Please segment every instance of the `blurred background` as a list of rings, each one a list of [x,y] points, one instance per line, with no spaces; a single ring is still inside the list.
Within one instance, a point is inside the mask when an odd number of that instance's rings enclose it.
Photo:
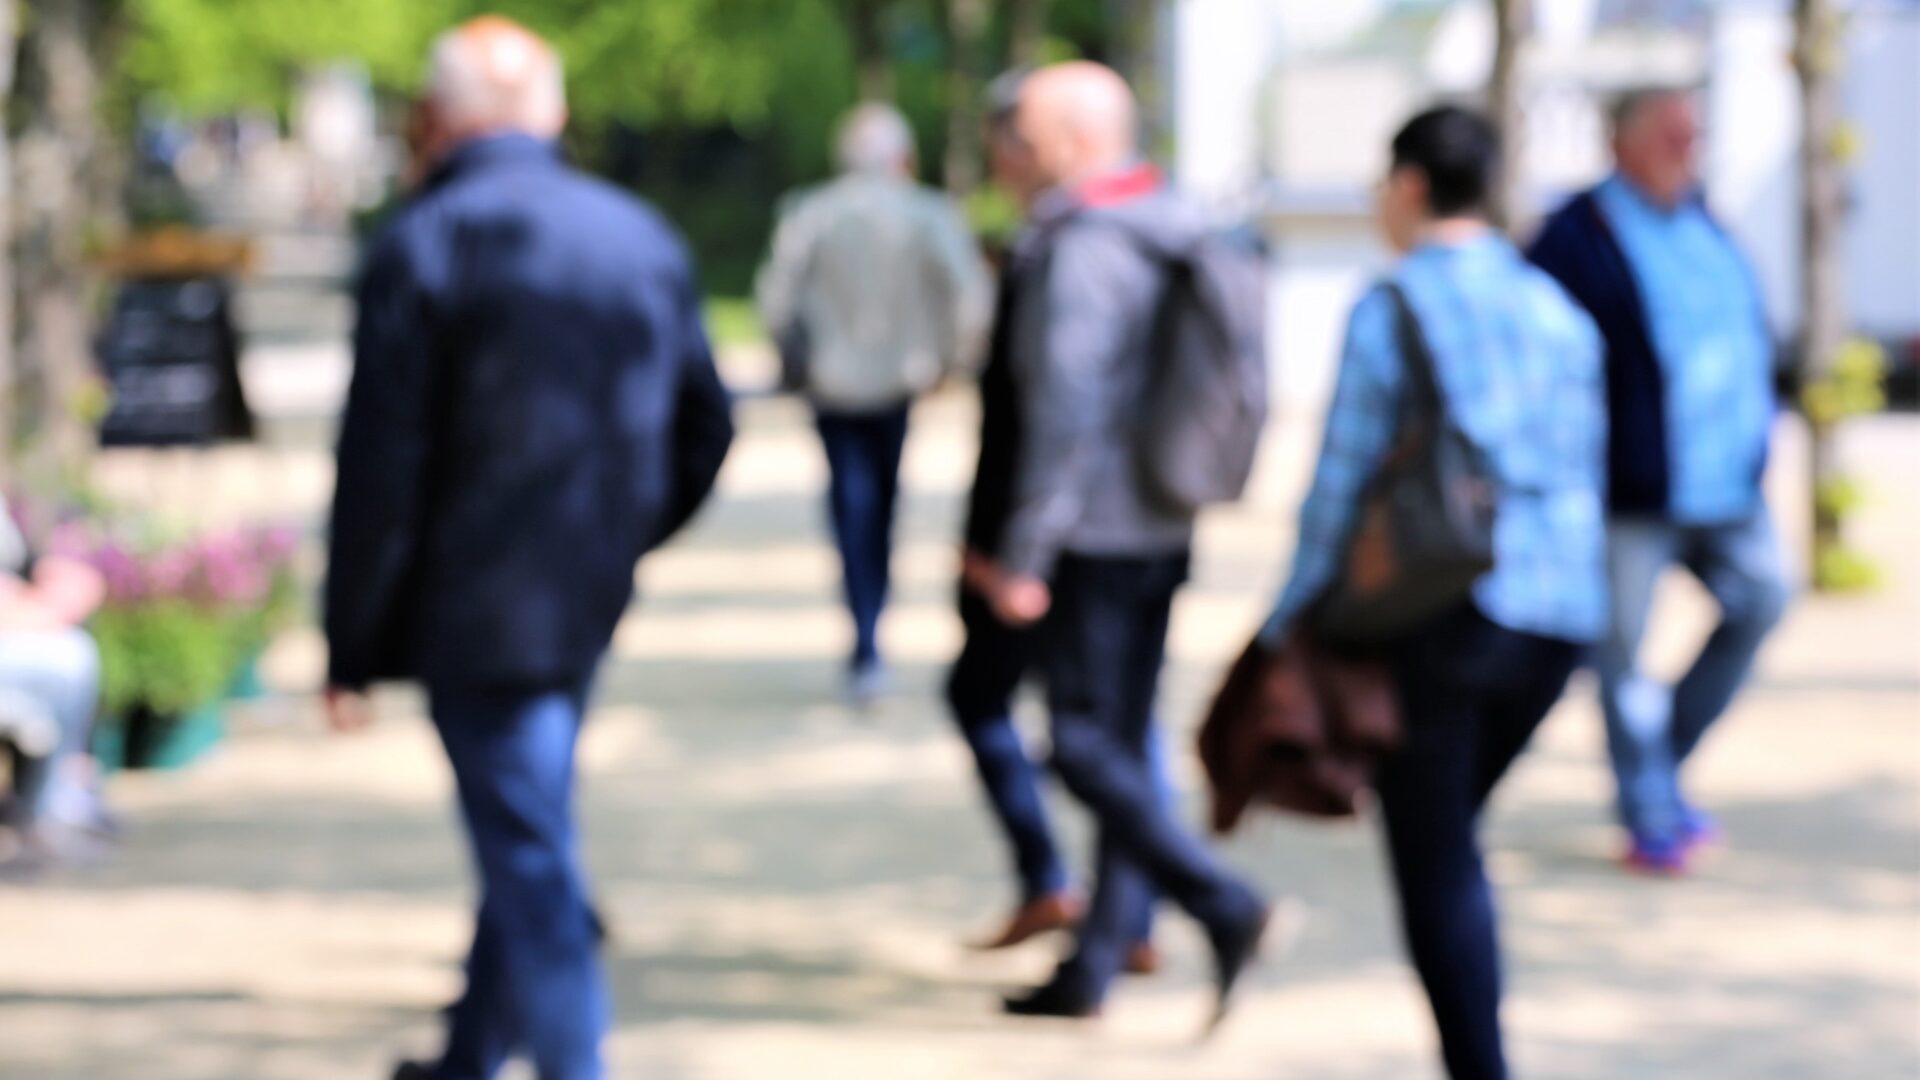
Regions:
[[[421,1050],[458,979],[467,882],[433,738],[404,690],[386,698],[387,727],[353,746],[324,741],[311,717],[324,659],[309,598],[321,563],[332,432],[351,370],[349,285],[361,244],[398,195],[408,101],[434,34],[483,10],[513,16],[551,39],[567,63],[573,160],[657,203],[690,239],[744,436],[697,531],[647,565],[585,746],[586,820],[615,942],[616,1076],[1410,1077],[1430,1075],[1431,1035],[1397,953],[1372,833],[1278,823],[1230,845],[1232,859],[1316,912],[1299,952],[1264,975],[1239,1026],[1206,1051],[1183,1041],[1204,997],[1203,948],[1176,940],[1169,977],[1129,994],[1099,1033],[1011,1030],[992,1019],[992,988],[1045,971],[1045,950],[980,961],[957,947],[1002,900],[997,851],[934,689],[959,640],[950,605],[959,496],[973,463],[973,394],[956,387],[923,404],[908,453],[898,603],[886,631],[903,686],[877,718],[850,715],[832,695],[845,634],[819,499],[825,473],[802,406],[774,392],[778,368],[747,298],[782,194],[828,176],[834,123],[863,97],[896,101],[914,124],[923,177],[950,190],[986,243],[1018,228],[1015,206],[986,182],[979,139],[984,84],[999,70],[1079,56],[1111,63],[1139,88],[1152,153],[1222,215],[1257,223],[1270,239],[1276,423],[1250,500],[1206,524],[1195,591],[1178,610],[1167,714],[1183,748],[1197,705],[1276,587],[1351,301],[1388,259],[1369,218],[1391,131],[1436,97],[1485,102],[1515,148],[1500,212],[1517,234],[1606,169],[1605,107],[1618,92],[1651,82],[1699,87],[1707,128],[1706,191],[1764,279],[1786,396],[1769,490],[1809,589],[1703,770],[1736,845],[1697,879],[1673,887],[1623,880],[1611,864],[1598,710],[1580,683],[1499,808],[1492,845],[1508,905],[1520,1074],[1559,1077],[1890,1077],[1920,1073],[1920,395],[1920,2],[1908,0],[497,0],[0,0],[1,183],[10,238],[0,259],[0,482],[38,540],[124,559],[125,573],[95,629],[107,659],[107,715],[95,747],[129,831],[113,858],[0,881],[0,1076],[28,1079],[370,1076],[403,1049]],[[1707,600],[1676,582],[1682,617],[1655,633],[1655,648],[1679,658],[1711,622]],[[205,604],[155,603],[193,567],[227,576]]]

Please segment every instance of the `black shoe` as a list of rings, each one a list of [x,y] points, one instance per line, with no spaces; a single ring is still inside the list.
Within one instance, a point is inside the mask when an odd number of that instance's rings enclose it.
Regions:
[[[1003,1008],[1008,1015],[1020,1017],[1074,1019],[1082,1020],[1097,1017],[1100,1013],[1100,1004],[1058,982],[1054,982],[1040,987],[1023,996],[1011,996],[1003,999]]]
[[[433,1070],[429,1064],[413,1061],[406,1061],[399,1064],[392,1075],[392,1080],[433,1080]]]
[[[1217,994],[1215,1009],[1203,1032],[1203,1038],[1211,1036],[1224,1023],[1232,1004],[1232,995],[1243,974],[1258,956],[1261,944],[1273,920],[1274,909],[1263,902],[1256,908],[1252,917],[1236,921],[1210,934],[1216,959],[1215,982]]]

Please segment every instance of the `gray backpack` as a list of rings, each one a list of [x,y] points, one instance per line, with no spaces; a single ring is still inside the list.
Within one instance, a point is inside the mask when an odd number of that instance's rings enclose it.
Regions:
[[[1210,234],[1182,255],[1165,258],[1169,285],[1155,324],[1154,367],[1147,385],[1141,437],[1138,443],[1139,464],[1149,491],[1172,508],[1187,512],[1240,499],[1252,471],[1269,409],[1266,351],[1267,264],[1259,237],[1247,231]]]

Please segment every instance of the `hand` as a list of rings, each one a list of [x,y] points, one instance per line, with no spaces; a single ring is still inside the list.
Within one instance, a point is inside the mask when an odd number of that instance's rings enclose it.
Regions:
[[[324,704],[328,727],[334,734],[345,735],[359,734],[371,727],[374,719],[370,701],[364,692],[330,685],[324,692]]]
[[[969,588],[981,596],[991,598],[1005,575],[995,560],[971,547],[965,547],[962,554],[962,581]]]
[[[1020,575],[1001,579],[997,584],[992,595],[995,612],[1001,620],[1011,626],[1024,627],[1037,623],[1047,615],[1051,607],[1051,592],[1046,582],[1034,576]]]

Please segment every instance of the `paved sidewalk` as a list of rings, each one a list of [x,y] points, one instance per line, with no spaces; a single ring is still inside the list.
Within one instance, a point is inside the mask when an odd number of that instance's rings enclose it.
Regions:
[[[963,949],[1010,901],[1004,859],[934,690],[958,637],[949,610],[958,493],[971,458],[965,397],[924,407],[910,450],[898,603],[885,634],[900,671],[898,698],[869,718],[834,704],[836,666],[845,641],[816,495],[824,471],[801,413],[786,401],[749,401],[721,503],[644,573],[642,607],[623,629],[584,751],[588,853],[615,935],[608,964],[619,1004],[614,1076],[683,1080],[777,1077],[1415,1080],[1437,1075],[1424,1007],[1400,959],[1374,830],[1267,820],[1226,846],[1232,861],[1312,908],[1299,947],[1255,973],[1241,1013],[1212,1045],[1192,1042],[1207,1001],[1204,946],[1177,914],[1162,923],[1169,971],[1121,986],[1105,1020],[1086,1028],[998,1019],[994,991],[1045,973],[1050,944],[988,959]],[[1521,1077],[1788,1080],[1913,1076],[1920,1067],[1920,504],[1912,479],[1920,423],[1907,419],[1862,424],[1847,446],[1883,498],[1862,521],[1861,540],[1889,562],[1890,586],[1868,599],[1803,602],[1769,651],[1758,684],[1699,762],[1698,790],[1727,823],[1733,844],[1691,881],[1649,883],[1617,872],[1591,687],[1577,686],[1496,803],[1488,832],[1506,920],[1513,1052]],[[443,766],[413,697],[397,694],[371,737],[335,741],[320,735],[305,698],[256,707],[217,757],[182,775],[121,777],[113,793],[136,827],[124,858],[111,866],[0,891],[0,1076],[22,1080],[310,1080],[381,1076],[392,1058],[432,1047],[435,1010],[457,991],[469,888]],[[1208,523],[1194,587],[1180,605],[1165,711],[1184,747],[1197,704],[1276,586],[1313,432],[1292,421],[1275,440],[1254,503]],[[303,446],[182,461],[116,461],[102,471],[109,489],[200,491],[203,517],[285,510],[316,517],[328,486],[325,458],[305,435]],[[1671,655],[1702,633],[1708,617],[1697,591],[1679,586],[1656,646]],[[310,633],[280,643],[269,674],[285,687],[311,685],[320,655]],[[1778,480],[1788,506],[1803,453],[1786,431]],[[1073,845],[1085,846],[1081,816],[1061,802]]]

